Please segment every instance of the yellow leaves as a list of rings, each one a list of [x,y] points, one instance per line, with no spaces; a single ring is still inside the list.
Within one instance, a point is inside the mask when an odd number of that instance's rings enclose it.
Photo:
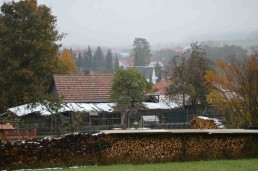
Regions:
[[[69,50],[65,49],[59,54],[59,55],[57,59],[57,69],[56,73],[59,74],[72,74],[76,72],[76,64],[72,56],[72,54]]]
[[[208,101],[221,109],[230,109],[229,113],[234,113],[234,117],[241,121],[255,123],[257,122],[258,116],[257,107],[252,107],[257,105],[257,93],[258,71],[257,58],[253,57],[242,59],[232,58],[230,62],[226,63],[221,60],[216,60],[215,63],[217,67],[217,70],[207,71],[205,74],[205,79],[208,84],[211,91],[207,97]]]

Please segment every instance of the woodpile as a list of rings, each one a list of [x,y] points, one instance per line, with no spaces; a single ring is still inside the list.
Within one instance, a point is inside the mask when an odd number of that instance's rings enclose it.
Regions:
[[[189,126],[189,128],[192,129],[216,129],[223,128],[223,126],[217,119],[211,118],[200,116],[196,116],[190,121]]]
[[[99,148],[98,144],[100,136],[93,136],[89,134],[70,134],[63,137],[55,138],[46,138],[42,140],[36,140],[18,141],[4,144],[0,145],[0,166],[12,165],[12,167],[26,167],[27,165],[34,166],[44,165],[46,164],[50,167],[55,167],[62,163],[73,164],[92,163],[97,161]]]
[[[125,161],[132,163],[155,162],[176,161],[180,160],[182,149],[182,144],[181,137],[176,136],[158,135],[145,135],[144,137],[137,135],[121,136],[121,134],[119,139],[113,143],[111,147],[106,149],[103,153],[103,156],[110,161],[118,162]]]
[[[87,134],[71,134],[63,137],[39,140],[23,141],[25,142],[18,141],[10,143],[0,143],[0,170],[25,168],[52,167],[65,167],[77,165],[114,164],[112,163],[144,163],[198,160],[233,158],[253,157],[258,155],[258,138],[257,134],[216,134],[194,133],[139,133],[129,133],[127,134],[110,134],[106,135],[102,134],[95,135]]]
[[[223,159],[227,158],[234,159],[246,157],[246,152],[251,150],[250,147],[246,144],[248,140],[245,138],[241,137],[237,137],[230,135],[226,135],[229,137],[225,138],[225,135],[192,135],[188,137],[186,145],[185,156],[185,160],[189,161],[190,160],[198,160],[219,159]]]

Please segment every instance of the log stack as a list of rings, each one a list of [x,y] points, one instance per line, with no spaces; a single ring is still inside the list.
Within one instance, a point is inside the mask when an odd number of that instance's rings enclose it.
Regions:
[[[22,142],[0,143],[0,170],[24,168],[53,167],[65,167],[77,165],[114,164],[115,163],[147,163],[162,162],[181,161],[198,160],[234,158],[254,157],[258,155],[258,138],[257,134],[241,134],[225,133],[221,134],[191,133],[154,133],[148,133],[106,134],[93,135],[87,134],[73,134],[60,138],[55,138],[39,140],[35,140]]]
[[[216,129],[223,128],[222,124],[217,120],[219,119],[205,117],[201,116],[196,116],[190,121],[189,126],[189,128],[192,129]]]
[[[144,137],[137,135],[123,136],[123,138],[120,134],[120,138],[115,141],[110,148],[106,148],[104,152],[103,151],[103,156],[110,162],[122,162],[126,161],[132,163],[155,162],[176,161],[180,160],[182,149],[182,138],[178,136],[156,135],[155,136],[151,135],[145,135]]]

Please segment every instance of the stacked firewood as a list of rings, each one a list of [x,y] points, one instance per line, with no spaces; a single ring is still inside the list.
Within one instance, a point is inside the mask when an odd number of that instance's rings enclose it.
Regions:
[[[0,145],[0,165],[4,166],[8,164],[18,168],[22,166],[31,165],[35,164],[36,165],[44,164],[48,163],[49,166],[56,166],[56,163],[67,161],[78,161],[78,163],[86,162],[90,162],[98,155],[99,149],[100,136],[94,136],[87,134],[71,134],[63,137],[55,138],[46,138],[42,140],[36,140],[18,141],[4,144]]]
[[[54,138],[22,142],[0,143],[0,170],[23,168],[52,167],[60,167],[77,165],[125,163],[146,163],[194,160],[207,159],[238,158],[257,156],[258,154],[258,138],[257,134],[216,134],[192,133],[154,133],[146,133],[106,134],[108,135],[100,134],[96,135],[86,134],[72,134],[59,138]]]
[[[221,123],[219,123],[217,119],[209,118],[200,116],[196,116],[190,121],[189,126],[189,128],[192,129],[217,129],[222,127]]]
[[[178,161],[182,150],[182,144],[181,137],[161,135],[157,135],[153,136],[149,135],[143,137],[134,135],[136,136],[131,136],[120,138],[113,142],[112,146],[110,148],[106,148],[104,152],[103,151],[103,156],[110,161],[114,161],[119,162],[120,160],[124,162],[125,161],[135,163],[142,162],[146,162],[169,161]]]

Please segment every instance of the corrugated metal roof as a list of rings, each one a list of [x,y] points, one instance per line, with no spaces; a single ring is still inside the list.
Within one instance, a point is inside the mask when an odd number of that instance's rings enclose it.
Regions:
[[[171,109],[179,107],[176,103],[172,102],[161,102],[157,103],[143,102],[142,104],[148,109]]]
[[[59,110],[60,113],[72,111],[70,112],[89,112],[93,111],[98,112],[104,111],[102,112],[113,112],[116,105],[116,103],[63,103],[61,108]],[[26,105],[16,106],[18,107],[9,108],[8,111],[9,111],[17,115],[17,116],[21,116],[33,113],[39,113],[42,115],[50,115],[52,111],[48,111],[46,107],[41,104],[37,104],[36,106],[32,106],[31,104],[24,104]],[[148,102],[144,102],[142,103],[145,109],[151,109],[149,110],[158,109],[171,109],[179,107],[174,103],[172,102],[166,102],[154,103]]]
[[[24,105],[18,106],[10,108],[7,110],[9,111],[17,115],[17,116],[21,116],[26,115],[32,113],[36,113],[38,112],[42,114],[43,115],[48,115],[52,114],[47,110],[47,108],[40,104],[35,105],[37,106],[33,106],[30,104],[26,104]]]

